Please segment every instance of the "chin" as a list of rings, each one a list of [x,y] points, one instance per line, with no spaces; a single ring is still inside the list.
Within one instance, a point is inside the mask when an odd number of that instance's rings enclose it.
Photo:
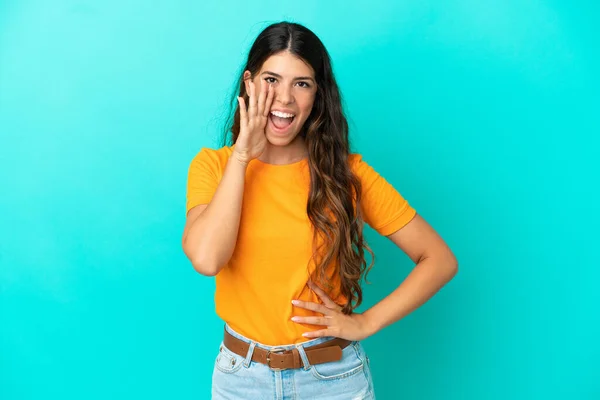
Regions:
[[[272,133],[271,131],[267,129],[266,132],[266,136],[267,140],[271,145],[278,146],[286,146],[293,142],[296,138],[298,134],[297,133],[291,133],[288,135],[283,136]]]

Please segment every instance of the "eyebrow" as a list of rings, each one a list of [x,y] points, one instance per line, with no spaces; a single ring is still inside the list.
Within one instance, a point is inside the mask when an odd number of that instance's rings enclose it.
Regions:
[[[281,79],[282,77],[282,76],[276,73],[269,71],[265,71],[260,75],[268,74]],[[297,77],[293,79],[296,80],[310,80],[314,82],[314,80],[312,77],[308,76],[304,76],[302,77]]]

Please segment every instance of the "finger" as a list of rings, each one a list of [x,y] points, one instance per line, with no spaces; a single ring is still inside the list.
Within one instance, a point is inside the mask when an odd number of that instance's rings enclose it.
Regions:
[[[243,97],[238,97],[238,100],[240,112],[240,125],[245,127],[248,123],[248,118],[245,103]]]
[[[265,101],[265,105],[263,114],[266,118],[267,117],[269,116],[274,97],[275,97],[274,94],[275,90],[274,90],[272,85],[268,83],[267,93],[267,97]]]
[[[332,311],[332,310],[320,304],[310,302],[306,302],[298,300],[295,300],[291,303],[298,307],[318,312],[324,315],[331,315]]]
[[[303,333],[302,336],[310,338],[315,338],[324,337],[335,336],[327,329],[322,329],[324,330],[320,330]]]
[[[314,317],[316,316],[302,317],[296,316],[291,318],[292,322],[307,324],[325,326],[330,326],[333,322],[333,321],[332,317],[328,316],[322,317]]]
[[[251,80],[249,83],[250,91],[248,109],[248,115],[250,119],[256,115],[256,99],[255,86],[254,84]]]
[[[260,90],[258,98],[257,109],[257,115],[259,116],[263,116],[264,114],[265,102],[267,95],[266,88],[267,90],[267,83],[263,80],[261,78],[260,83]]]
[[[337,310],[341,310],[341,307],[336,303],[319,287],[309,280],[308,283],[309,287],[314,291],[323,302],[325,306],[331,309]]]

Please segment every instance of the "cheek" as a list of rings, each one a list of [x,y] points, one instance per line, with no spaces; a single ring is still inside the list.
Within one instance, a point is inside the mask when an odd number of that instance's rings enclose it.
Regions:
[[[306,98],[299,99],[298,103],[299,107],[303,114],[303,118],[307,118],[311,112],[314,104],[314,96],[306,96]]]

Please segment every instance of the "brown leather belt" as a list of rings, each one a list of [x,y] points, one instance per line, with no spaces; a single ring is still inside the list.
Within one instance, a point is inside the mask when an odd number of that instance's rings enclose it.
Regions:
[[[269,351],[256,346],[253,351],[252,360],[266,365],[273,370],[277,370],[294,369],[303,367],[303,363],[298,350],[295,348],[291,350],[273,350]],[[342,356],[342,349],[350,345],[351,341],[339,338],[334,339],[315,345],[303,348],[311,365],[341,360]],[[226,330],[225,332],[223,343],[225,347],[234,353],[243,357],[247,356],[250,344],[233,336]]]

